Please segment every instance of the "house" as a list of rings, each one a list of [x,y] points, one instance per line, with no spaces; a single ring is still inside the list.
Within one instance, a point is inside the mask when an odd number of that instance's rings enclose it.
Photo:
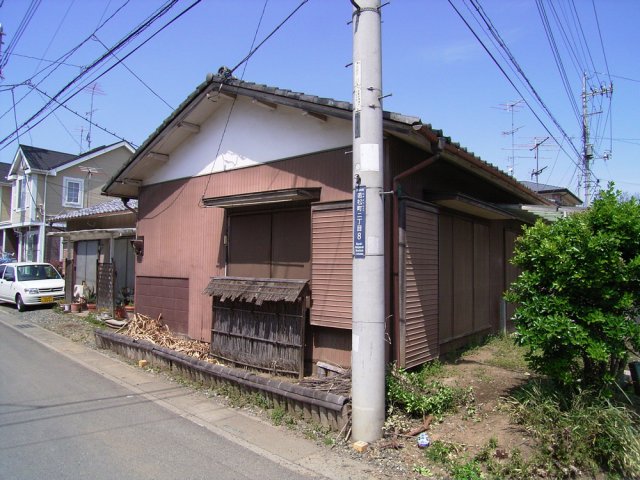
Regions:
[[[11,209],[9,222],[2,225],[4,242],[15,247],[16,258],[20,261],[46,261],[56,263],[62,260],[62,250],[60,240],[46,235],[52,228],[48,226],[48,219],[61,214],[97,204],[105,200],[101,195],[101,189],[107,179],[115,173],[131,155],[134,150],[127,142],[122,141],[108,146],[102,146],[81,154],[77,155],[24,145],[19,146],[6,178],[11,182]]]
[[[255,329],[243,336],[256,338],[277,327],[267,319],[290,315],[284,310],[277,312],[266,298],[303,305],[302,343],[306,368],[320,361],[345,367],[351,364],[351,274],[353,251],[352,206],[354,183],[352,168],[352,110],[351,103],[210,75],[151,135],[103,189],[107,195],[139,199],[137,231],[141,255],[136,266],[136,311],[161,316],[172,330],[216,345],[216,337],[230,336],[239,341],[237,332],[220,330],[221,318]],[[386,316],[389,339],[388,359],[407,367],[417,366],[479,335],[497,330],[504,317],[502,294],[517,273],[508,261],[525,216],[520,214],[522,205],[550,205],[545,199],[413,117],[384,112],[384,155]],[[248,344],[234,347],[238,364],[250,353]]]
[[[62,239],[65,247],[66,301],[71,302],[74,291],[78,291],[78,286],[85,285],[96,293],[98,308],[113,313],[116,302],[121,301],[134,290],[135,256],[131,243],[135,238],[135,229],[137,210],[137,200],[130,200],[126,204],[120,199],[113,199],[96,205],[78,210],[72,210],[49,219],[49,224],[66,224],[65,231],[50,231],[47,236]]]
[[[12,182],[7,179],[11,165],[6,163],[0,163],[0,249],[3,254],[8,254],[15,257],[18,248],[15,235],[13,233],[11,226],[11,213],[12,191]]]
[[[530,189],[536,192],[559,207],[577,207],[583,203],[581,199],[565,187],[551,185],[528,181],[522,181],[520,182]]]

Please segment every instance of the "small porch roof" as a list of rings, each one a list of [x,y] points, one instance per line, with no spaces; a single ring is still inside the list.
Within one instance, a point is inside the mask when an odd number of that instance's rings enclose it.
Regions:
[[[308,280],[289,280],[285,279],[233,277],[212,277],[208,285],[205,289],[203,293],[215,297],[220,297],[220,301],[229,300],[233,301],[240,300],[260,305],[265,301],[275,302],[283,301],[292,303],[298,300],[301,296],[308,284]]]
[[[136,228],[112,228],[110,229],[96,229],[60,232],[51,232],[47,234],[47,236],[54,237],[60,237],[66,240],[71,241],[94,240],[113,238],[136,236]]]

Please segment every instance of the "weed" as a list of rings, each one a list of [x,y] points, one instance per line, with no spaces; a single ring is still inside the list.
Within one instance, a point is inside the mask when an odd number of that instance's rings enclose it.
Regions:
[[[493,351],[493,355],[486,363],[489,365],[513,371],[524,372],[528,371],[528,365],[526,361],[525,354],[526,348],[516,344],[515,339],[512,335],[497,335],[489,338],[487,342],[488,347]]]
[[[454,480],[482,480],[482,471],[480,465],[477,461],[473,460],[469,460],[462,463],[456,463],[451,467],[450,472]]]
[[[431,444],[429,448],[425,450],[425,457],[432,462],[443,465],[449,464],[454,460],[456,455],[460,452],[462,448],[454,443],[437,440]]]
[[[418,465],[413,465],[412,470],[414,472],[424,477],[431,477],[434,475],[433,474],[430,469],[424,466]]]
[[[257,392],[253,392],[247,399],[248,403],[265,410],[270,407],[270,400],[263,394]]]
[[[521,391],[509,403],[514,420],[525,427],[541,443],[539,463],[555,466],[560,471],[550,472],[558,476],[567,476],[565,472],[580,469],[596,473],[599,468],[611,474],[632,478],[640,477],[640,416],[628,408],[614,404],[610,399],[587,392],[579,392],[575,394],[564,392],[560,394],[548,385],[533,381],[529,386]]]
[[[270,414],[273,424],[277,426],[282,425],[286,412],[283,408],[278,406],[273,409]]]
[[[410,415],[415,416],[422,416],[430,414],[439,417],[448,412],[453,411],[466,403],[473,401],[472,389],[462,389],[445,385],[437,380],[433,380],[422,371],[412,372],[393,366],[387,378],[387,397],[391,405],[397,406]]]

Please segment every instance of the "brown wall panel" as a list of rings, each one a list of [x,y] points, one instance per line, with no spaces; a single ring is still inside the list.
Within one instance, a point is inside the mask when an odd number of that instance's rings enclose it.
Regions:
[[[439,331],[440,343],[444,343],[453,337],[453,219],[450,215],[445,215],[441,213],[439,217],[439,320]]]
[[[489,229],[488,225],[478,222],[474,222],[474,265],[473,280],[474,286],[473,303],[474,307],[473,326],[473,330],[475,331],[492,326],[491,310],[490,285],[491,280],[490,263],[490,258]]]
[[[338,328],[351,329],[352,303],[352,212],[351,206],[342,205],[329,209],[323,209],[313,208],[312,213],[312,293],[311,324]]]
[[[314,363],[320,360],[332,364],[340,366],[344,368],[349,368],[351,364],[351,331],[332,328],[325,328],[315,326],[312,333],[313,348],[311,352],[311,359]]]
[[[229,220],[229,247],[228,276],[266,278],[271,278],[271,213],[262,213],[264,214],[234,215]]]
[[[473,223],[469,220],[459,217],[453,217],[453,296],[454,301],[453,306],[453,336],[455,337],[469,333],[473,331],[473,227]]]
[[[311,279],[311,264],[310,260],[311,248],[311,225],[311,214],[309,208],[301,210],[293,210],[274,213],[272,220],[272,269],[271,276],[275,278],[298,279]]]
[[[162,317],[162,322],[166,324],[172,332],[188,334],[189,296],[189,280],[185,278],[169,278],[145,277],[137,276],[136,281],[136,312],[155,318]]]
[[[433,209],[416,205],[405,205],[405,226],[404,271],[401,277],[405,280],[401,292],[401,329],[405,332],[402,367],[413,367],[439,357],[438,324],[438,215]]]

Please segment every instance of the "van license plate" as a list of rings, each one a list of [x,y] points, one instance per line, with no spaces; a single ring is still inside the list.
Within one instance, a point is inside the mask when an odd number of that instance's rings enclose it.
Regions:
[[[54,301],[54,297],[52,296],[42,296],[40,300],[41,303],[53,303]]]

